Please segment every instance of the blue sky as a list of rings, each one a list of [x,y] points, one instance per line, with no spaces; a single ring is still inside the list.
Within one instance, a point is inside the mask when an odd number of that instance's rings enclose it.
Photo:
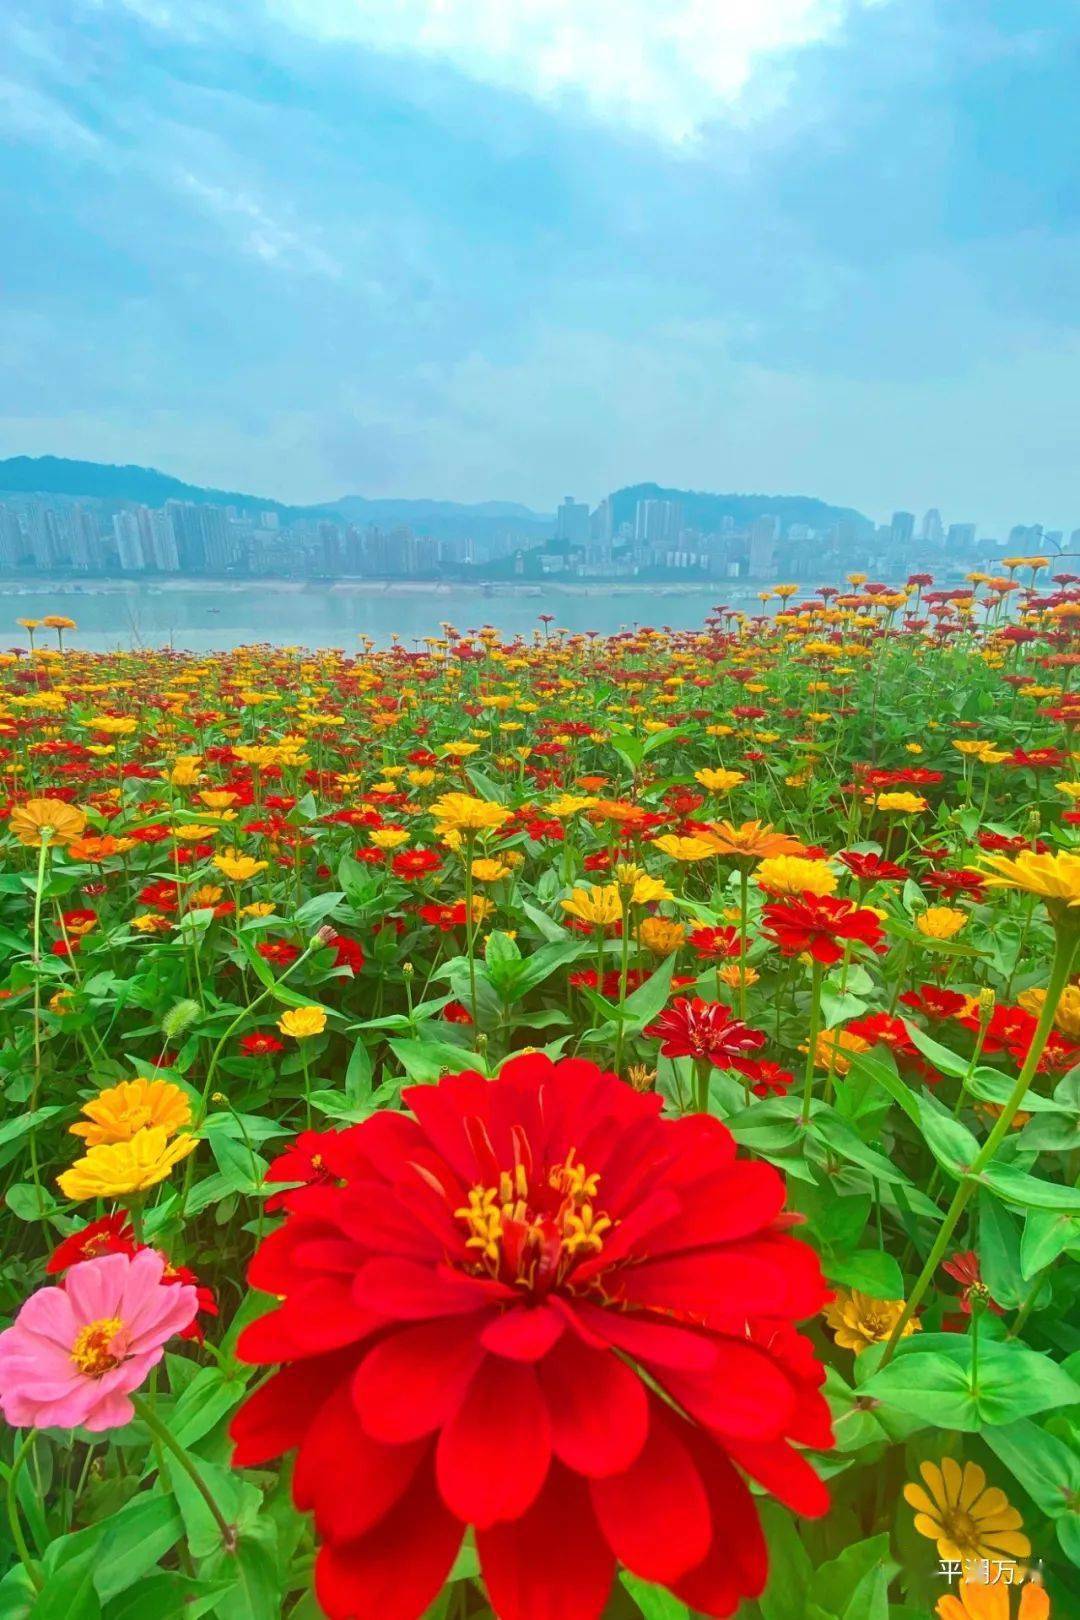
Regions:
[[[4,213],[0,451],[150,463],[186,478],[302,501],[346,493],[515,499],[548,509],[568,490],[593,502],[614,486],[646,479],[699,488],[819,494],[885,517],[897,505],[978,521],[991,534],[1016,521],[1080,526],[1076,128],[1078,24],[1075,0],[408,0],[6,0],[0,100]]]

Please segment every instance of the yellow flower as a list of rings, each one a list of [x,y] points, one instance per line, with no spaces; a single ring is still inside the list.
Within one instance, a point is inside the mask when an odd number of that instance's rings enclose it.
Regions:
[[[1080,906],[1080,855],[1069,852],[1039,854],[1025,849],[1015,857],[1001,856],[985,856],[982,863],[987,872],[986,886],[1016,889],[1036,895],[1050,902],[1057,902],[1069,907]]]
[[[253,902],[241,908],[238,915],[255,918],[264,918],[273,914],[275,909],[274,904],[267,902]]]
[[[952,747],[964,756],[979,757],[989,745],[985,740],[953,740]]]
[[[720,768],[704,768],[695,772],[695,780],[710,792],[719,794],[728,792],[745,780],[745,773],[735,770]]]
[[[759,886],[771,893],[796,894],[807,892],[820,896],[835,893],[839,879],[826,862],[791,855],[778,855],[765,858],[757,866],[754,875]]]
[[[1076,781],[1057,782],[1055,786],[1058,791],[1068,797],[1071,801],[1075,801],[1080,798],[1080,782]]]
[[[1054,1015],[1054,1025],[1072,1040],[1080,1039],[1080,985],[1073,983],[1065,987]],[[1019,1005],[1036,1017],[1040,1015],[1046,995],[1045,989],[1035,988],[1024,991],[1016,998]]]
[[[869,1043],[862,1037],[839,1027],[819,1033],[815,1044],[814,1067],[841,1077],[850,1070],[852,1057],[869,1049]],[[800,1050],[805,1052],[808,1047],[800,1045]]]
[[[471,862],[471,875],[477,882],[496,882],[510,874],[511,868],[501,860],[489,858],[477,858]]]
[[[934,1611],[939,1620],[1008,1620],[1012,1610],[1012,1598],[1008,1595],[1017,1588],[1008,1581],[982,1581],[963,1579],[955,1591],[938,1598],[938,1606]],[[1049,1620],[1049,1591],[1029,1576],[1020,1589],[1020,1606],[1017,1610],[1017,1620]]]
[[[730,989],[749,988],[760,980],[760,976],[756,970],[747,964],[735,963],[730,963],[717,969],[717,979]]]
[[[132,735],[137,728],[137,720],[132,716],[123,716],[119,717],[106,715],[93,717],[86,723],[91,729],[106,735],[121,736]]]
[[[228,808],[237,801],[238,795],[230,790],[202,790],[198,796],[201,801],[209,810],[223,810]]]
[[[1010,1593],[1018,1588],[1004,1580],[975,1579],[961,1579],[954,1595],[951,1591],[939,1598],[935,1611],[938,1620],[1009,1620],[1012,1612]],[[1019,1602],[1015,1620],[1050,1620],[1051,1608],[1049,1595],[1043,1586],[1029,1577],[1019,1588]]]
[[[269,862],[256,860],[251,857],[239,854],[234,848],[229,848],[214,857],[213,864],[228,879],[233,882],[246,881],[268,867]]]
[[[716,850],[710,843],[703,839],[690,836],[680,836],[673,834],[665,834],[655,840],[655,847],[675,860],[686,863],[693,863],[716,856]]]
[[[660,880],[644,873],[634,878],[629,896],[632,904],[641,905],[672,899],[672,891]]]
[[[472,833],[497,829],[510,819],[511,812],[499,804],[461,792],[448,792],[437,799],[431,808],[436,820],[436,829],[440,834],[448,832]]]
[[[904,1300],[882,1300],[856,1289],[837,1287],[834,1300],[825,1308],[824,1315],[838,1346],[859,1355],[871,1344],[888,1340],[904,1310]],[[913,1318],[906,1323],[902,1336],[907,1337],[919,1330],[921,1324]]]
[[[11,829],[22,845],[38,847],[43,843],[53,845],[66,845],[80,836],[86,824],[86,816],[81,810],[61,800],[52,798],[35,798],[15,807],[10,816]]]
[[[277,1021],[277,1026],[281,1032],[299,1041],[314,1037],[324,1031],[327,1021],[326,1011],[318,1006],[309,1005],[286,1010]]]
[[[399,827],[387,827],[374,830],[370,836],[371,845],[381,850],[388,851],[398,848],[409,841],[410,836],[407,830]]]
[[[480,747],[478,743],[461,740],[448,742],[441,746],[441,752],[444,756],[452,758],[466,758],[478,752]]]
[[[546,812],[560,819],[566,819],[581,810],[591,808],[600,802],[596,796],[590,795],[582,795],[562,794],[548,804],[545,808]]]
[[[154,912],[144,912],[135,915],[131,920],[131,927],[139,932],[146,933],[162,932],[169,931],[173,925],[170,920],[165,914]]]
[[[215,906],[223,899],[224,890],[218,885],[206,884],[189,891],[186,897],[186,904],[188,909],[196,909],[211,908]]]
[[[667,955],[681,948],[685,941],[685,929],[682,924],[669,918],[657,916],[643,918],[638,930],[638,939],[643,946],[658,955]]]
[[[948,940],[956,936],[966,926],[968,919],[967,913],[955,907],[943,906],[931,906],[916,916],[915,925],[918,931],[928,938],[942,940]]]
[[[165,1179],[175,1165],[195,1149],[198,1140],[191,1134],[183,1134],[170,1141],[164,1127],[143,1128],[127,1141],[104,1142],[94,1146],[68,1170],[57,1178],[61,1191],[74,1202],[89,1198],[115,1199],[145,1190]]]
[[[82,1137],[88,1146],[129,1140],[145,1127],[161,1127],[167,1136],[173,1135],[192,1120],[189,1097],[179,1086],[162,1079],[150,1081],[140,1078],[122,1082],[101,1092],[81,1107],[87,1122],[80,1121],[70,1127],[70,1133]]]
[[[562,900],[561,905],[569,914],[595,927],[607,927],[620,920],[622,913],[622,903],[618,886],[614,884],[590,889],[575,887],[569,897]]]
[[[915,1511],[914,1527],[920,1534],[936,1542],[939,1558],[951,1561],[988,1559],[1009,1562],[1030,1556],[1030,1539],[1022,1531],[1022,1518],[999,1487],[987,1487],[985,1471],[977,1464],[945,1457],[939,1466],[927,1460],[918,1468],[926,1488],[913,1482],[904,1487],[904,1498]]]
[[[927,800],[923,796],[908,792],[881,792],[876,796],[875,805],[878,810],[886,813],[913,814],[925,811],[929,808]]]

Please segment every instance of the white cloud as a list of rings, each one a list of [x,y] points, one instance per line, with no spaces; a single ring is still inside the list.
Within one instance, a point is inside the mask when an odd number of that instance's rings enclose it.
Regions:
[[[787,52],[838,38],[850,13],[886,0],[266,0],[269,11],[298,31],[325,41],[351,41],[376,50],[445,62],[467,77],[679,145],[693,143],[707,125],[723,117],[746,122],[770,107],[783,89],[776,75]]]
[[[300,268],[335,279],[341,276],[343,267],[311,237],[286,225],[276,218],[249,192],[208,183],[189,171],[181,170],[176,175],[177,184],[209,212],[238,226],[244,249],[266,264]]]

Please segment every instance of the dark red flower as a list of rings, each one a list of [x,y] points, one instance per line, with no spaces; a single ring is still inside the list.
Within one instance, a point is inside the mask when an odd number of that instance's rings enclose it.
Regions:
[[[447,1022],[459,1025],[471,1025],[473,1021],[472,1015],[464,1005],[457,1001],[451,1001],[442,1009],[442,1017]]]
[[[241,1037],[239,1044],[241,1053],[248,1057],[258,1057],[272,1055],[284,1049],[284,1044],[270,1031],[255,1031]]]
[[[363,949],[359,942],[349,937],[332,932],[324,942],[335,951],[335,967],[348,967],[354,974],[358,974],[364,966],[365,956]]]
[[[916,990],[905,991],[899,999],[902,1004],[934,1021],[954,1018],[968,1006],[971,998],[965,995],[931,983],[925,983]]]
[[[843,957],[845,943],[861,943],[876,951],[882,948],[883,938],[880,920],[872,910],[858,907],[853,901],[832,896],[817,896],[808,891],[786,901],[771,902],[762,908],[763,931],[787,957],[807,951],[816,962],[829,966]]]
[[[751,1082],[751,1089],[756,1096],[763,1097],[773,1094],[779,1096],[785,1095],[794,1081],[794,1075],[773,1061],[763,1059],[747,1064],[743,1071]]]
[[[266,941],[257,946],[258,953],[265,961],[278,966],[288,966],[298,958],[300,952],[298,947],[287,941]]]
[[[285,1365],[242,1406],[232,1425],[236,1464],[259,1464],[298,1446],[293,1499],[316,1517],[316,1593],[330,1619],[416,1620],[440,1590],[470,1525],[488,1598],[498,1620],[599,1620],[618,1562],[705,1615],[725,1615],[765,1586],[768,1553],[742,1470],[802,1515],[825,1511],[827,1490],[791,1442],[823,1448],[832,1442],[820,1367],[793,1323],[819,1310],[826,1295],[815,1255],[782,1226],[783,1181],[770,1166],[737,1160],[729,1132],[707,1115],[662,1120],[660,1098],[639,1093],[589,1063],[530,1054],[509,1061],[495,1081],[470,1072],[403,1093],[414,1117],[386,1111],[325,1142],[326,1164],[346,1185],[313,1189],[254,1256],[249,1280],[284,1303],[243,1331],[237,1353],[253,1363]]]
[[[417,848],[401,851],[393,857],[391,864],[394,875],[407,881],[413,881],[441,868],[442,862],[440,857],[434,850]]]
[[[119,1253],[133,1256],[138,1248],[133,1230],[129,1224],[126,1212],[120,1211],[90,1223],[61,1242],[53,1252],[46,1265],[46,1273],[52,1275],[61,1274],[73,1265],[106,1254]]]
[[[885,880],[901,881],[909,875],[908,869],[885,859],[874,852],[845,851],[840,854],[839,858],[860,882],[873,883]]]
[[[328,1147],[339,1139],[339,1133],[306,1131],[301,1133],[289,1147],[269,1163],[264,1179],[270,1183],[294,1183],[290,1189],[274,1195],[266,1201],[266,1212],[273,1213],[281,1209],[302,1209],[309,1190],[337,1184],[339,1177],[328,1161]]]
[[[708,1002],[700,998],[679,998],[643,1031],[646,1035],[661,1041],[661,1051],[664,1056],[708,1060],[714,1067],[732,1068],[747,1074],[753,1066],[748,1055],[765,1045],[765,1034],[732,1017],[730,1009],[720,1002]]]
[[[442,932],[450,932],[453,928],[466,925],[466,911],[464,902],[460,901],[453,904],[426,904],[417,908],[417,914],[425,922],[436,927]]]
[[[686,941],[701,959],[715,960],[729,958],[740,954],[741,940],[738,930],[732,926],[706,927],[693,930]]]

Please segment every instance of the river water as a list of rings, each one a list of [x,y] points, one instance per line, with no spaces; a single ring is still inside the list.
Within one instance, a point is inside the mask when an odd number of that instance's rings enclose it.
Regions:
[[[490,623],[508,637],[532,634],[545,612],[568,631],[607,634],[641,625],[680,629],[699,628],[715,605],[728,605],[750,613],[764,612],[755,586],[719,581],[698,587],[566,588],[506,589],[486,596],[479,587],[390,587],[283,583],[249,584],[184,581],[175,585],[122,582],[46,584],[5,580],[0,585],[0,651],[26,641],[17,619],[60,613],[76,619],[78,630],[65,636],[67,644],[91,650],[170,646],[204,653],[259,642],[356,650],[363,636],[384,647],[395,634],[407,647],[427,636],[439,636],[443,620],[464,632]]]

